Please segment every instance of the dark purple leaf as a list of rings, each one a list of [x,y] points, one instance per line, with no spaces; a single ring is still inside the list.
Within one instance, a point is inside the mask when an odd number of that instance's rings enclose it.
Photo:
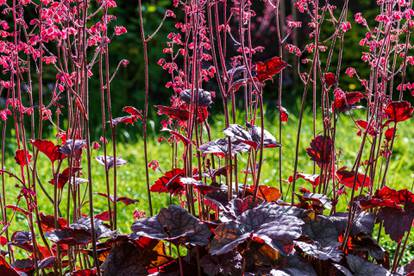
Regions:
[[[374,227],[375,221],[375,215],[371,213],[365,212],[358,212],[354,217],[352,223],[350,235],[354,236],[358,234],[363,233],[371,235]],[[339,233],[344,233],[347,226],[348,218],[348,212],[341,213],[339,212],[330,217],[330,219],[335,225]]]
[[[295,216],[291,215],[287,209],[272,203],[265,203],[244,212],[235,220],[223,223],[218,226],[215,231],[215,237],[211,244],[210,252],[214,255],[218,255],[227,253],[234,249],[239,245],[250,239],[257,239],[261,240],[275,250],[285,253],[290,253],[286,251],[287,246],[292,245],[293,240],[301,237],[303,221]]]
[[[338,241],[338,237],[339,233],[336,228],[334,223],[328,218],[319,214],[315,219],[308,221],[303,227],[303,235],[318,243],[322,247],[336,247],[340,245]]]
[[[70,154],[79,155],[82,149],[82,148],[86,146],[86,141],[84,140],[67,140],[64,145],[63,145],[59,148],[59,152],[68,156],[72,155]]]
[[[110,252],[110,253],[103,264],[102,267],[104,271],[104,275],[148,275],[147,269],[145,267],[143,263],[143,255],[141,251],[133,243],[127,242],[116,243],[115,245]]]
[[[49,257],[48,257],[38,262],[38,268],[40,269],[44,269],[53,267],[54,263],[55,264],[56,258],[57,257],[51,256]]]
[[[353,255],[347,255],[346,258],[350,271],[352,272],[354,276],[366,276],[370,275],[381,276],[391,276],[392,274],[387,270],[381,266],[371,263],[357,256]]]
[[[326,164],[330,163],[333,144],[331,137],[325,136],[320,135],[315,138],[312,141],[309,148],[306,149],[306,150],[308,154],[311,158],[311,160],[315,161],[320,167],[325,164]]]
[[[53,231],[46,233],[46,237],[53,242],[58,244],[65,245],[83,245],[88,244],[91,240],[91,235],[88,230],[83,229],[79,229],[65,228],[63,229],[57,229]]]
[[[413,223],[414,215],[414,205],[408,213],[406,210],[394,208],[386,207],[381,208],[378,214],[378,219],[383,222],[384,229],[386,233],[390,235],[391,239],[397,242],[400,242],[404,235],[411,227]]]
[[[30,232],[26,231],[17,231],[15,232],[14,232],[11,238],[11,244],[15,246],[17,246],[30,252],[34,251],[33,250],[32,240],[32,236]]]
[[[16,260],[12,265],[12,266],[16,271],[23,272],[27,273],[33,271],[35,267],[34,265],[34,261],[31,259],[19,259],[21,260]]]
[[[284,268],[280,268],[279,270],[274,269],[270,271],[270,275],[275,276],[275,275],[280,276],[317,276],[317,274],[311,265],[295,254],[295,255],[288,256],[284,259],[286,259],[286,265]]]
[[[219,157],[225,157],[228,153],[229,148],[228,147],[228,139],[218,139],[206,143],[200,146],[199,147],[199,151],[200,151],[204,154],[213,154]],[[231,142],[231,150],[232,156],[233,156],[239,153],[247,152],[250,148],[250,146],[234,139],[232,139]]]
[[[200,262],[200,266],[201,266],[205,274],[209,276],[222,275],[240,275],[242,266],[242,257],[239,253],[235,252],[231,252],[220,256],[214,256],[207,254],[201,258]]]
[[[198,105],[201,106],[207,107],[211,105],[213,103],[212,98],[212,96],[210,92],[204,90],[199,88],[198,90],[198,94],[195,89],[194,88],[194,93],[196,93],[195,99],[198,95]],[[186,89],[181,92],[180,93],[180,99],[184,101],[185,103],[190,104],[192,95],[192,93],[191,89]]]
[[[306,192],[301,195],[299,194],[296,195],[299,197],[300,201],[309,202],[311,202],[312,206],[322,209],[330,209],[332,208],[332,204],[329,198],[326,196],[322,194],[310,193]]]
[[[106,170],[108,170],[112,168],[116,165],[118,167],[126,164],[128,162],[121,158],[117,158],[115,163],[114,157],[110,156],[106,156],[106,163],[105,161],[105,157],[103,156],[97,156],[96,159],[101,165],[105,166]]]
[[[323,247],[319,244],[317,242],[313,243],[308,243],[300,241],[296,241],[295,244],[300,250],[301,252],[307,256],[314,258],[314,259],[326,261],[327,260],[331,260],[335,262],[340,262],[342,258],[342,251],[339,250],[337,246],[331,246]]]
[[[224,134],[227,136],[244,143],[254,148],[254,149],[258,149],[260,145],[261,141],[261,137],[262,129],[259,127],[253,125],[247,124],[247,131],[241,126],[236,124],[232,124],[224,130]],[[274,136],[270,134],[267,130],[263,130],[264,137],[263,140],[263,146],[266,148],[270,148],[279,147],[280,145],[276,140]]]
[[[412,275],[414,272],[414,259],[407,264],[403,266],[398,268],[397,272],[401,275],[403,275],[412,276]]]
[[[159,240],[165,240],[177,243],[186,243],[203,246],[208,244],[211,233],[207,225],[201,222],[195,217],[190,214],[184,209],[175,205],[171,205],[167,208],[163,208],[156,216],[139,220],[132,225],[132,231],[136,233],[138,236],[142,236]]]

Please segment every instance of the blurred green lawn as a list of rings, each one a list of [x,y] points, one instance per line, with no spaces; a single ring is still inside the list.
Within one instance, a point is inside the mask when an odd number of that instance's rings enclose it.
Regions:
[[[140,200],[138,204],[126,206],[120,202],[118,206],[118,224],[121,231],[125,233],[130,232],[130,226],[133,222],[133,213],[134,209],[148,211],[145,178],[145,169],[142,139],[138,138],[138,142],[130,143],[118,143],[118,156],[128,161],[128,164],[118,168],[118,195],[131,197]],[[386,184],[397,189],[406,188],[412,189],[414,165],[414,147],[410,146],[414,143],[414,129],[410,122],[402,122],[398,128],[394,152]],[[352,166],[362,138],[356,135],[357,129],[348,115],[341,115],[337,124],[337,138],[338,166]],[[287,179],[293,172],[297,117],[290,113],[289,122],[283,125],[283,179]],[[313,136],[312,116],[309,112],[304,118],[300,148],[298,171],[306,173],[312,173],[313,165],[305,151]],[[263,184],[278,187],[278,149],[265,149],[264,162],[261,179]],[[163,171],[170,170],[171,147],[166,141],[159,143],[156,137],[150,137],[149,142],[149,161],[158,160]],[[94,192],[106,192],[104,168],[93,159],[92,167]],[[49,161],[41,154],[38,165],[40,179],[51,195],[53,192],[53,186],[47,182],[52,178]],[[273,109],[266,109],[266,129],[276,136],[278,126],[277,115]],[[218,115],[212,117],[212,139],[223,138],[224,120]],[[7,204],[15,204],[16,197],[18,190],[15,186],[15,180],[6,177]],[[169,204],[169,195],[152,193],[152,198],[155,211]],[[39,198],[39,209],[46,214],[52,214],[53,210],[52,205],[40,191]],[[106,199],[95,194],[94,203],[96,213],[106,210]],[[11,226],[11,230],[22,230],[22,224],[27,222],[19,213]],[[8,170],[18,173],[13,157],[9,156],[6,160]],[[131,127],[122,135],[141,136],[136,127]],[[239,157],[239,171],[244,170],[247,154],[244,154]],[[152,183],[163,174],[150,170],[150,179]],[[342,198],[339,209],[344,212],[346,206],[346,197]],[[394,247],[392,242],[385,238],[382,244],[389,248]],[[103,154],[102,149],[92,152],[93,158]],[[310,187],[302,180],[298,180],[298,187],[303,186]],[[406,254],[404,261],[412,258],[412,254]],[[288,184],[284,181],[284,191],[288,191]],[[414,245],[410,243],[410,252],[414,251]],[[88,212],[87,205],[85,205],[84,213]],[[63,204],[62,211],[66,210]],[[358,117],[358,113],[352,116]],[[65,198],[62,202],[66,204]],[[241,117],[239,122],[243,121]]]

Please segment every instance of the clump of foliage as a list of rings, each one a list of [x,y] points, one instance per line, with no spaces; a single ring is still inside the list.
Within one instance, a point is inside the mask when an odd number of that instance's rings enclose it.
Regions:
[[[0,65],[3,71],[0,89],[7,102],[0,113],[2,123],[1,198],[0,203],[2,218],[0,269],[2,275],[36,274],[71,275],[288,275],[410,275],[414,273],[413,262],[401,267],[414,219],[414,193],[407,189],[396,190],[387,179],[399,125],[411,119],[414,109],[408,100],[414,87],[409,81],[408,67],[414,65],[414,59],[410,54],[414,12],[409,1],[378,1],[378,14],[374,22],[368,23],[359,12],[353,20],[368,30],[359,44],[364,48],[361,66],[369,67],[369,75],[362,77],[355,68],[343,68],[344,39],[352,26],[348,19],[348,0],[339,8],[327,2],[300,0],[292,5],[292,16],[285,17],[285,1],[264,1],[265,12],[260,14],[250,0],[220,1],[189,0],[172,2],[173,11],[167,10],[152,33],[147,34],[142,3],[138,0],[138,14],[145,69],[144,110],[125,105],[122,117],[112,117],[112,83],[120,67],[129,65],[127,60],[120,60],[115,71],[111,72],[109,46],[113,38],[127,33],[126,27],[116,25],[116,17],[111,12],[117,1],[2,0],[0,8],[6,20],[1,20]],[[141,211],[135,211],[130,233],[120,233],[118,223],[119,205],[133,205],[138,201],[118,192],[117,171],[126,163],[117,150],[117,128],[120,124],[133,125],[140,123],[143,127],[145,178],[149,205],[148,216]],[[160,141],[171,144],[171,168],[163,172],[156,160],[150,161],[147,140],[150,82],[157,76],[150,76],[148,52],[152,41],[167,19],[175,22],[176,32],[169,33],[163,58],[157,62],[170,76],[165,85],[172,91],[169,105],[155,105],[158,114],[163,118]],[[293,69],[303,90],[299,112],[296,152],[289,179],[282,179],[283,139],[284,124],[289,124],[289,112],[284,106],[284,72]],[[352,166],[345,166],[337,149],[337,124],[339,116],[345,116],[356,123],[361,141]],[[313,166],[313,171],[301,171],[299,159],[303,115],[310,90],[312,95],[313,137],[305,150]],[[278,133],[272,134],[264,128],[264,87],[273,80],[277,81]],[[278,55],[264,60],[255,57],[267,50],[254,40],[255,28],[272,26]],[[265,151],[278,152],[277,187],[263,184],[261,177]],[[94,92],[100,95],[102,137],[99,141],[91,141],[90,96]],[[225,122],[223,133],[211,133],[209,124],[210,108],[215,101],[222,104]],[[16,168],[5,168],[5,146],[11,139],[6,136],[8,126],[14,129]],[[100,163],[105,174],[105,191],[96,191],[91,166],[92,162]],[[165,193],[176,203],[155,212],[152,207],[152,193]],[[48,159],[51,179],[40,179],[38,161],[43,156]],[[340,78],[353,78],[363,89],[359,91],[343,91]],[[386,234],[396,245],[392,256],[378,241]],[[99,197],[106,200],[106,211],[96,214],[93,204]],[[46,197],[54,212],[46,215],[39,203],[39,197]],[[45,88],[44,71],[57,73],[55,83]],[[46,139],[43,129],[51,125],[56,134],[56,140]],[[100,91],[91,91],[88,84],[94,79],[100,82]],[[10,179],[19,193],[17,198],[9,197]],[[162,174],[153,184],[149,181],[150,169]],[[9,230],[19,223],[19,217],[27,224],[27,229]],[[327,24],[334,31],[322,38],[322,30]],[[241,155],[248,159],[246,168],[239,167]],[[296,44],[299,33],[303,35],[304,48]],[[307,182],[311,188],[298,187],[299,180]],[[271,13],[275,15],[275,23],[265,19]],[[316,132],[318,122],[322,124],[322,132]],[[103,156],[93,152],[102,147]]]

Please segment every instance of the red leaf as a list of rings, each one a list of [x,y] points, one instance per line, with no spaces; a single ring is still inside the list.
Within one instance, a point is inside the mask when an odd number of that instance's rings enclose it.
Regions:
[[[385,139],[389,141],[391,141],[393,138],[395,134],[396,129],[394,128],[388,128],[385,132]]]
[[[137,123],[138,117],[134,116],[121,116],[123,117],[119,117],[112,119],[112,125],[115,126],[121,123],[126,124],[128,124],[133,125],[136,121]]]
[[[262,199],[268,202],[273,202],[279,199],[281,196],[280,190],[274,187],[269,186],[265,185],[259,185],[258,187],[258,191],[257,196]],[[254,193],[255,187],[256,186],[250,186],[248,189],[249,192]]]
[[[49,181],[50,184],[55,185],[57,181],[58,185],[58,189],[62,189],[69,180],[70,178],[70,172],[72,175],[72,177],[78,172],[82,169],[80,168],[72,168],[72,170],[69,168],[65,168],[62,173],[56,174],[55,174],[54,178]]]
[[[102,212],[94,216],[94,217],[103,221],[110,221],[110,218],[109,211],[106,211]]]
[[[101,145],[96,141],[95,140],[92,144],[92,148],[95,150],[96,150],[100,149]]]
[[[176,195],[183,194],[185,190],[185,185],[180,181],[180,177],[184,176],[184,170],[177,168],[167,172],[161,177],[157,180],[155,182],[151,187],[150,189],[152,192],[165,193],[169,193],[173,195]]]
[[[72,276],[93,276],[97,275],[97,271],[96,268],[92,268],[94,269],[90,269],[78,270],[71,273]]]
[[[8,242],[6,237],[2,236],[0,236],[0,244],[1,246],[5,246]]]
[[[357,173],[356,178],[355,180],[355,172],[346,170],[346,167],[342,167],[344,168],[339,169],[336,173],[340,183],[346,186],[346,187],[353,188],[355,181],[355,188],[358,189],[362,186],[363,187],[367,187],[371,186],[371,179],[367,176],[365,174]]]
[[[269,79],[272,79],[273,76],[281,72],[287,65],[287,63],[281,59],[281,58],[277,56],[263,62],[258,62],[256,65],[256,71],[257,77],[259,81],[265,81]]]
[[[325,82],[327,85],[327,86],[331,86],[335,84],[337,81],[336,76],[335,74],[331,72],[328,72],[324,74],[324,78]]]
[[[118,197],[117,200],[117,202],[121,202],[128,206],[129,205],[134,204],[140,201],[126,197]],[[109,197],[106,193],[96,193],[99,195],[108,198],[108,196],[111,202],[114,202],[114,198],[111,194]]]
[[[16,212],[18,212],[26,216],[30,214],[29,212],[17,206],[13,205],[6,205],[5,207],[6,209],[10,209]]]
[[[29,152],[22,149],[18,149],[20,150],[16,150],[15,155],[15,159],[16,163],[20,165],[20,166],[24,166],[28,164],[31,160],[32,155]]]
[[[6,262],[5,258],[1,255],[0,256],[0,275],[5,276],[19,276],[19,274]]]
[[[401,122],[407,120],[412,117],[414,110],[414,109],[409,102],[405,101],[393,101],[386,106],[385,111],[384,111],[388,118],[390,120],[396,123]]]
[[[39,216],[40,218],[40,224],[43,231],[46,232],[52,231],[56,229],[55,226],[55,217],[51,215],[46,215],[43,213],[41,211]],[[65,228],[68,224],[65,218],[59,217],[57,220],[57,228],[60,229]]]
[[[308,182],[314,187],[318,186],[320,183],[320,175],[318,174],[310,175],[312,174],[297,173],[296,175],[296,179],[302,178],[303,179]],[[290,183],[293,182],[293,176],[290,176],[288,180]]]
[[[184,109],[180,108],[169,107],[167,106],[156,105],[155,107],[158,109],[158,115],[165,115],[172,119],[178,120],[181,121],[186,121],[188,120],[190,115],[188,111]]]
[[[182,141],[184,145],[186,145],[191,144],[191,140],[178,132],[167,128],[164,128],[160,130],[162,131],[169,132],[172,136],[178,140]]]
[[[364,120],[356,120],[355,122],[359,128],[361,128],[365,130],[366,130],[368,126],[368,122]],[[373,126],[372,123],[371,125],[367,131],[368,134],[372,136],[376,135],[376,130]],[[361,136],[362,132],[361,129],[360,129],[357,134],[359,136]]]
[[[288,122],[289,114],[286,108],[282,107],[280,107],[279,110],[280,114],[280,118],[282,122]]]
[[[123,111],[131,115],[131,116],[135,116],[140,119],[142,119],[142,113],[134,107],[130,106],[125,106],[123,109]]]
[[[339,112],[343,112],[352,109],[353,105],[354,105],[360,101],[366,96],[360,92],[348,92],[346,93],[340,89],[336,89],[334,92],[334,101],[332,104],[332,109],[337,111]]]
[[[31,141],[33,145],[33,146],[37,148],[40,152],[44,153],[50,160],[51,162],[55,162],[57,160],[63,160],[66,156],[63,154],[59,152],[59,150],[60,146],[55,146],[53,142],[45,140],[33,140]]]
[[[118,197],[117,200],[117,202],[121,202],[125,204],[126,206],[140,202],[138,200],[129,198],[130,197]]]

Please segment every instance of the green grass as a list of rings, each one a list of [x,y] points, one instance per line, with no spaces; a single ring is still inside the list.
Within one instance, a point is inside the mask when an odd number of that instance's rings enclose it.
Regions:
[[[131,197],[140,200],[138,204],[125,207],[121,202],[118,206],[118,222],[120,230],[125,233],[130,232],[130,226],[133,222],[133,209],[148,211],[145,177],[145,168],[142,139],[138,138],[138,142],[130,143],[119,143],[118,148],[118,156],[128,161],[127,165],[118,168],[118,195]],[[411,123],[407,122],[399,124],[394,152],[386,184],[396,189],[411,188],[413,183],[414,159],[414,147],[409,146],[414,143],[414,129]],[[362,139],[356,135],[357,129],[348,115],[342,115],[339,119],[337,125],[337,138],[338,166],[346,166],[351,167],[354,161]],[[293,173],[297,119],[292,113],[288,123],[283,126],[283,179],[287,179]],[[305,152],[313,136],[312,115],[307,113],[304,120],[301,139],[298,171],[311,174],[314,166]],[[266,149],[264,155],[264,162],[261,179],[262,184],[278,187],[278,149]],[[158,160],[163,171],[170,170],[171,147],[166,141],[159,143],[156,137],[150,137],[149,142],[149,160]],[[93,181],[93,192],[106,192],[104,168],[93,159],[92,167]],[[52,178],[49,162],[43,155],[39,157],[39,176],[49,193],[53,195],[53,186],[47,182]],[[6,186],[8,204],[15,204],[16,196],[19,192],[13,179],[7,177]],[[223,137],[224,120],[218,115],[213,118],[212,129],[212,139]],[[267,109],[266,118],[266,129],[275,135],[277,132],[276,114],[272,109]],[[151,194],[155,211],[169,204],[170,196],[165,194]],[[53,206],[40,191],[39,194],[39,208],[43,213],[52,214]],[[106,209],[106,199],[96,195],[94,199],[95,212],[98,213]],[[22,225],[27,222],[19,214],[11,226],[11,230],[22,230]],[[8,170],[18,173],[13,157],[9,156],[6,160]],[[239,156],[239,170],[244,170],[247,154]],[[125,138],[135,135],[140,136],[136,128],[130,127],[128,133],[123,134]],[[163,174],[150,170],[150,179],[152,183]],[[345,210],[347,200],[344,196],[338,208]],[[303,186],[310,187],[302,180],[298,180],[298,187]],[[101,150],[93,151],[93,157],[103,154]],[[288,185],[285,181],[284,191],[288,191]],[[387,240],[383,241],[392,247],[392,243]],[[88,213],[86,205],[82,212]],[[413,257],[407,254],[405,260]],[[10,150],[15,146],[10,143]],[[86,177],[86,169],[84,168],[84,177]],[[367,148],[363,156],[367,156]],[[66,202],[64,198],[63,211]],[[240,118],[239,123],[244,122]]]

